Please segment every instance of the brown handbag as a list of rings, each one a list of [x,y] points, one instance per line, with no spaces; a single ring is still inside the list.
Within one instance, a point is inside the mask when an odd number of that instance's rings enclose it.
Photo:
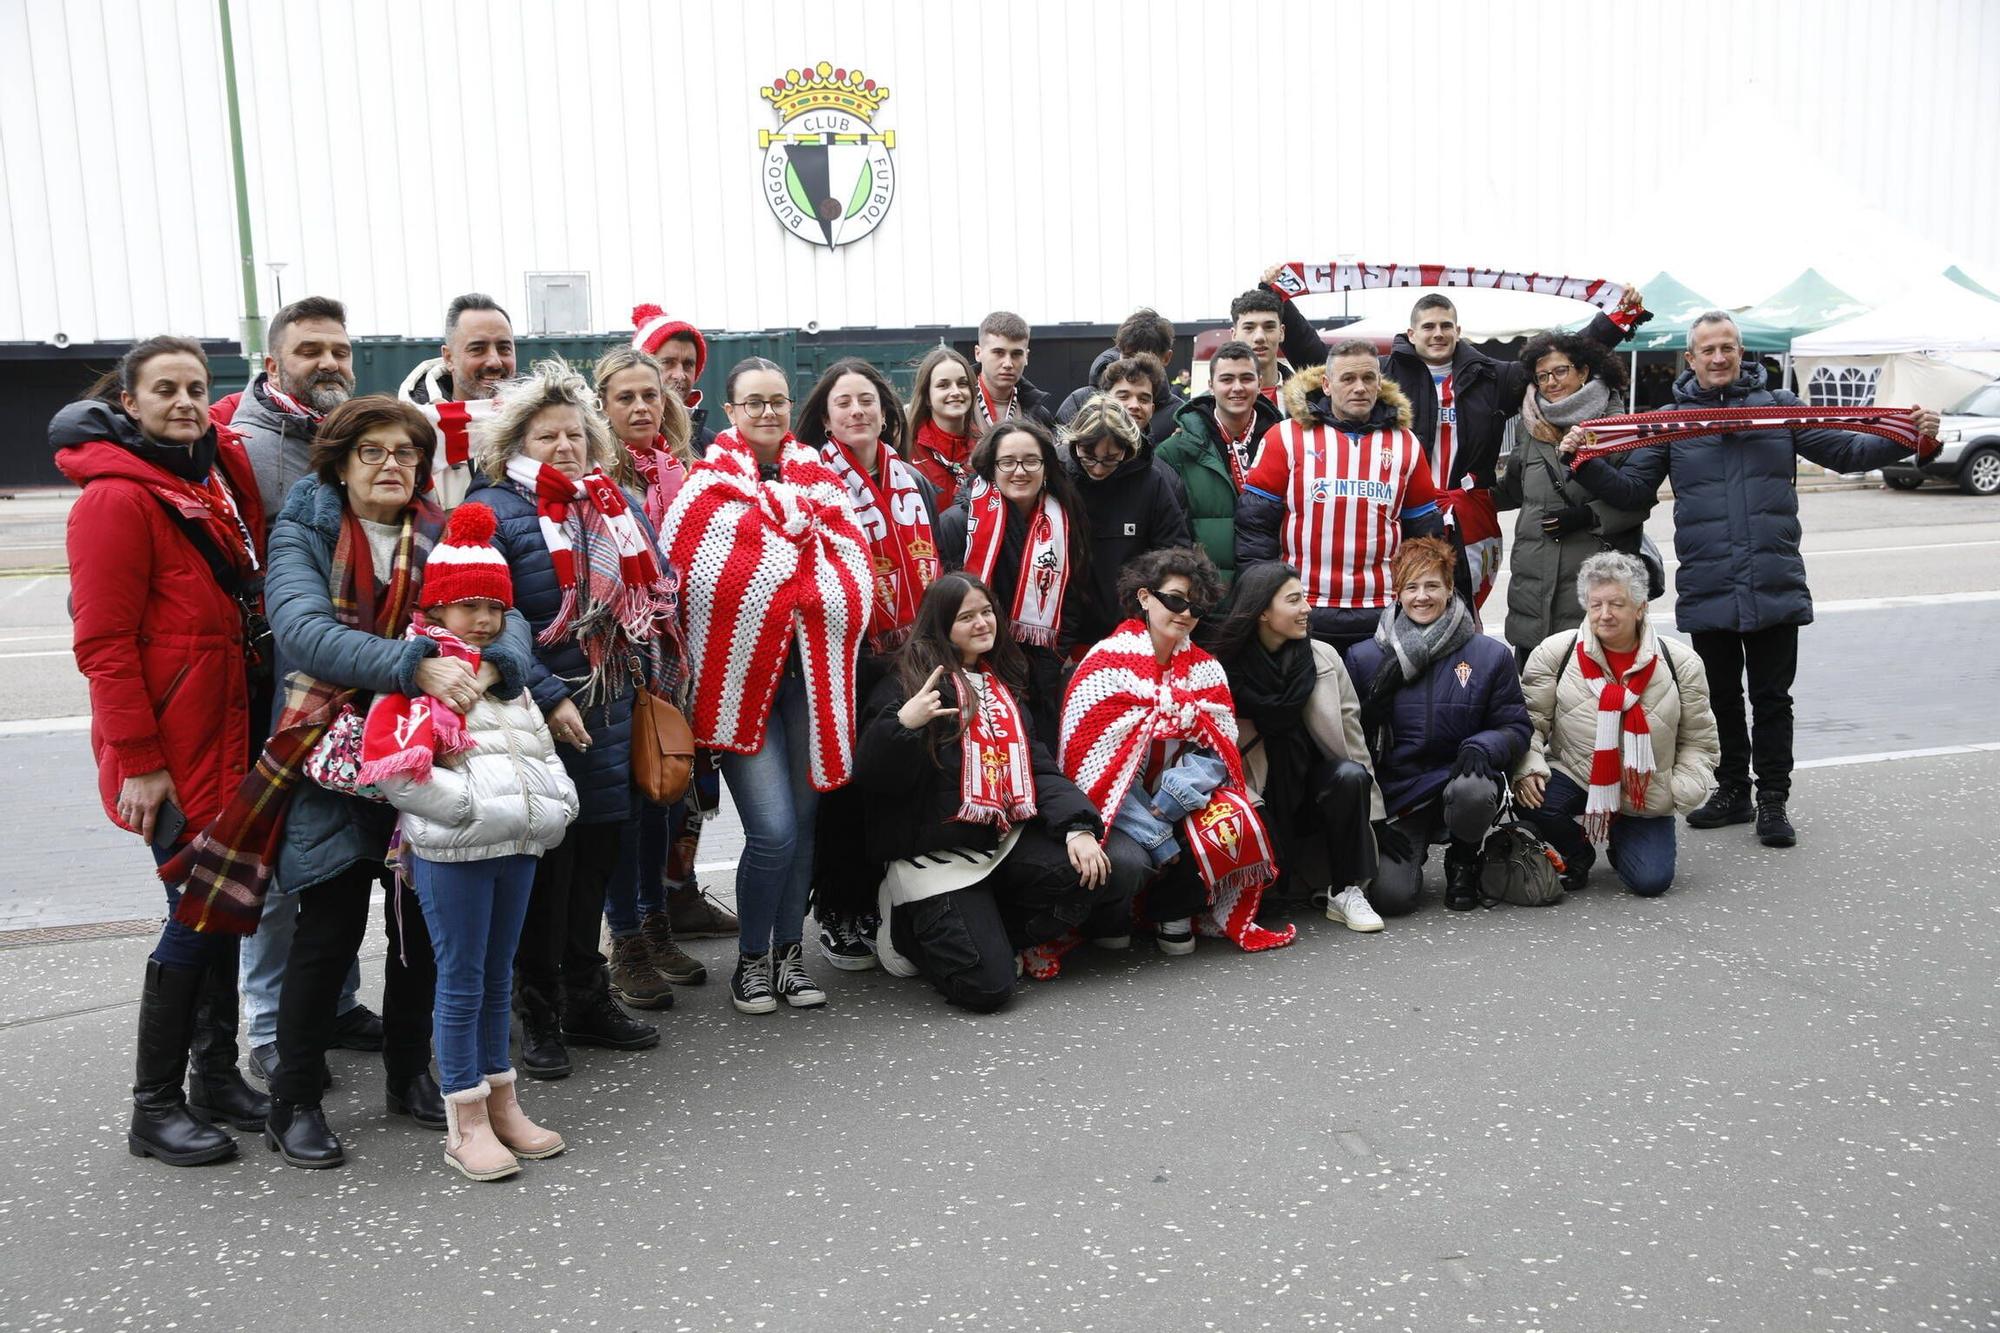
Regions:
[[[631,773],[634,786],[651,805],[670,806],[686,796],[692,781],[695,746],[693,734],[684,714],[668,700],[643,685],[635,693],[631,732]]]

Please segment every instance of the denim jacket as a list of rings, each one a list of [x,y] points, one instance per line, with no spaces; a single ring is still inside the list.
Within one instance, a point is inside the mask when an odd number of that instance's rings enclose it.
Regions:
[[[1227,779],[1227,767],[1220,758],[1207,751],[1189,748],[1165,771],[1151,794],[1136,782],[1121,804],[1113,820],[1113,828],[1125,833],[1146,850],[1153,866],[1161,866],[1180,853],[1175,837],[1177,822],[1206,807],[1216,789]]]

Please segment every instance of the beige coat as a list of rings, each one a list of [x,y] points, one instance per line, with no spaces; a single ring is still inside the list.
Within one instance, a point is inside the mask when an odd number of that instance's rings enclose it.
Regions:
[[[1351,759],[1374,772],[1360,722],[1358,696],[1337,650],[1317,640],[1311,641],[1318,677],[1303,714],[1313,740],[1322,753],[1332,760]],[[1259,733],[1255,723],[1239,717],[1239,750],[1243,757],[1246,780],[1252,796],[1262,803],[1262,789],[1268,774],[1268,758],[1262,745],[1256,743]],[[1371,821],[1387,817],[1379,786],[1371,781]]]
[[[1719,741],[1703,664],[1693,648],[1677,640],[1667,640],[1667,653],[1674,670],[1656,669],[1642,697],[1652,739],[1655,771],[1643,811],[1622,802],[1621,813],[1659,817],[1691,811],[1704,801],[1713,786],[1713,773],[1719,758]],[[1577,640],[1600,667],[1607,664],[1587,621],[1578,631],[1553,634],[1532,650],[1521,684],[1534,729],[1528,750],[1513,776],[1548,775],[1553,767],[1587,790],[1596,734],[1597,698],[1583,678],[1570,645]],[[1662,641],[1648,622],[1643,628],[1637,665],[1657,654]]]

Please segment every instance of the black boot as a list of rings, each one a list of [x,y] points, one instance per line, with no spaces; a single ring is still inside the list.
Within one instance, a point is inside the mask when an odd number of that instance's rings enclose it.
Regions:
[[[557,992],[517,975],[515,994],[515,1008],[521,1023],[521,1046],[518,1064],[520,1071],[535,1079],[552,1080],[567,1077],[572,1071],[571,1058],[562,1041],[560,1004]]]
[[[614,1001],[607,988],[583,993],[570,992],[565,996],[562,1036],[574,1044],[624,1050],[648,1049],[658,1045],[660,1038],[657,1028],[632,1018]]]
[[[1454,839],[1448,845],[1445,860],[1445,875],[1444,906],[1452,911],[1467,911],[1480,906],[1483,896],[1480,884],[1482,862],[1480,845]]]
[[[189,1108],[207,1120],[224,1122],[238,1129],[253,1130],[262,1128],[270,1112],[269,1098],[253,1090],[244,1079],[237,1062],[238,1003],[236,949],[229,949],[215,958],[208,968],[197,1008],[191,1051],[191,1070],[188,1085]]]
[[[391,1075],[388,1081],[386,1103],[390,1114],[406,1116],[422,1127],[437,1130],[446,1129],[446,1111],[440,1088],[427,1067],[414,1076],[400,1079]]]
[[[1756,833],[1763,846],[1775,848],[1789,848],[1796,844],[1795,830],[1788,818],[1786,797],[1782,795],[1759,794],[1756,804]]]
[[[1707,802],[1686,816],[1686,823],[1692,828],[1707,829],[1751,822],[1755,817],[1748,783],[1730,779],[1721,779]]]
[[[194,1116],[187,1106],[183,1085],[206,970],[168,967],[149,959],[142,991],[132,1116],[127,1145],[133,1156],[150,1156],[174,1166],[191,1166],[219,1161],[236,1155],[236,1143],[228,1133]]]
[[[270,1114],[265,1127],[265,1140],[270,1150],[279,1152],[285,1161],[293,1166],[310,1169],[323,1169],[341,1166],[344,1162],[344,1148],[327,1124],[322,1107],[318,1104],[298,1105],[274,1097]]]

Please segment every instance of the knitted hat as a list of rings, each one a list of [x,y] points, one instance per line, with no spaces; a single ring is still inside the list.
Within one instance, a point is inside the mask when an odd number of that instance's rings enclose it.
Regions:
[[[491,600],[510,608],[514,605],[511,577],[505,558],[489,544],[497,528],[493,511],[482,503],[463,503],[452,512],[442,539],[430,552],[424,570],[419,602],[426,608],[474,600]]]
[[[692,324],[668,317],[658,305],[642,304],[634,307],[632,314],[635,331],[631,344],[634,348],[650,355],[656,354],[666,341],[677,336],[686,336],[692,339],[695,350],[694,379],[699,380],[706,365],[708,350],[704,337]]]

